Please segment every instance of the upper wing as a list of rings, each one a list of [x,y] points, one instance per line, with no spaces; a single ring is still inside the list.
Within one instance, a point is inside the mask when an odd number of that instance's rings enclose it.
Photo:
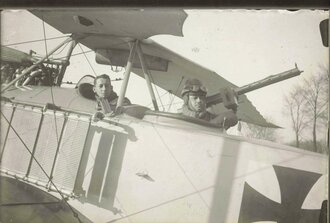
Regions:
[[[98,8],[100,9],[51,9],[33,10],[29,11],[63,33],[67,33],[97,35],[109,36],[139,39],[145,39],[151,36],[159,34],[168,34],[182,36],[182,26],[187,16],[187,15],[183,10],[167,9],[122,9],[116,8],[104,9]],[[95,46],[88,45],[92,48],[97,47]]]
[[[97,56],[96,60],[100,63],[115,65],[120,66],[125,66],[129,55],[129,44],[132,40],[139,39],[143,53],[146,55],[146,62],[151,71],[152,82],[158,86],[170,92],[179,97],[184,83],[189,78],[196,78],[201,80],[208,89],[208,94],[211,95],[218,93],[219,89],[225,87],[231,87],[235,88],[236,86],[212,71],[199,65],[155,42],[147,38],[153,35],[162,34],[182,35],[182,26],[184,21],[187,16],[183,10],[145,9],[146,10],[124,9],[117,9],[95,10],[85,9],[79,10],[32,10],[31,12],[55,28],[64,33],[72,33],[79,37],[79,42],[97,52]],[[267,122],[247,98],[245,95],[241,95],[239,101],[238,116],[240,120],[266,127],[278,127]],[[133,72],[142,77],[144,77],[143,73],[139,64],[139,59],[136,54],[133,68]],[[211,107],[216,114],[226,110],[222,104]]]

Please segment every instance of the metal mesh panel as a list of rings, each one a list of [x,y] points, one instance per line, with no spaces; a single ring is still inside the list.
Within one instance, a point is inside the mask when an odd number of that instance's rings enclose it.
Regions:
[[[1,164],[2,168],[8,169],[14,172],[25,174],[26,173],[31,156],[23,144],[15,133],[12,129],[10,129],[7,140],[5,149],[4,150]],[[41,116],[41,114],[32,111],[16,108],[13,119],[11,124],[18,134],[22,139],[30,151],[32,151],[34,144]]]
[[[1,125],[0,130],[1,128],[0,134],[1,138],[0,139],[0,154],[1,154],[3,150],[3,146],[5,142],[6,135],[8,130],[9,124],[8,122],[10,122],[11,115],[13,111],[13,107],[10,107],[2,105],[1,108],[1,114],[0,123]],[[3,117],[4,115],[5,117],[5,118]]]
[[[61,143],[61,145],[56,163],[54,175],[54,182],[64,188],[72,190],[74,186],[75,181],[82,153],[89,125],[89,122],[81,120],[77,120],[69,118],[66,124]]]
[[[57,115],[51,114],[45,114],[43,120],[38,140],[35,152],[35,157],[44,169],[49,176],[51,171],[54,160],[57,147],[64,121],[64,115],[58,114]],[[38,164],[33,160],[29,176],[38,179],[42,181],[48,182],[48,178],[42,171]],[[54,124],[56,119],[56,125]],[[55,133],[57,128],[57,134]]]

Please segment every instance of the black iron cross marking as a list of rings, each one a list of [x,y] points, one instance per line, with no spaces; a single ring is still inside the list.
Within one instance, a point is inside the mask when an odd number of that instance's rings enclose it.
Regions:
[[[321,174],[314,173],[291,168],[283,167],[273,165],[279,184],[281,195],[281,203],[278,203],[266,197],[258,192],[247,183],[245,183],[240,211],[239,223],[247,223],[261,221],[273,221],[279,223],[317,223],[318,221],[320,210],[311,210],[301,209],[303,203],[309,192],[312,187],[321,176]]]

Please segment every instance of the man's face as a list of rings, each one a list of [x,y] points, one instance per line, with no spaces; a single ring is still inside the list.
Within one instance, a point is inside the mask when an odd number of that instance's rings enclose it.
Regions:
[[[206,96],[202,95],[189,95],[188,105],[191,110],[194,111],[198,112],[202,112],[206,110]]]
[[[112,91],[112,85],[111,85],[109,80],[104,78],[101,78],[97,79],[94,88],[93,86],[93,90],[96,94],[97,95],[102,98],[106,98],[110,96],[110,94]]]

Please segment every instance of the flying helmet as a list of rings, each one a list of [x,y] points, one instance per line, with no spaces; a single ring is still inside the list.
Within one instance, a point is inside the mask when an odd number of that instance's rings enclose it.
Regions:
[[[204,95],[204,97],[207,93],[207,90],[203,85],[200,80],[196,79],[188,79],[185,84],[182,90],[181,95],[182,97],[186,95],[188,93],[190,93],[198,95]]]

